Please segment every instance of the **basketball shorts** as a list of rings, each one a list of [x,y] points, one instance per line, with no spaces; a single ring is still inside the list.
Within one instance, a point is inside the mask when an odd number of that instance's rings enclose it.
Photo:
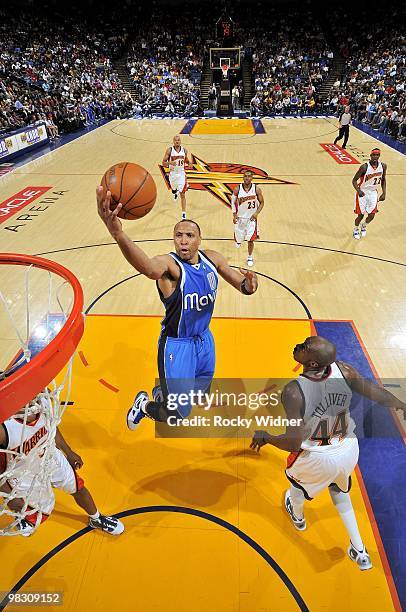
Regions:
[[[65,456],[60,450],[56,448],[52,457],[51,487],[59,489],[69,494],[77,493],[84,485],[84,481],[78,476],[67,460]],[[25,498],[31,488],[30,499],[30,506],[40,508],[42,512],[48,515],[52,512],[54,505],[54,496],[51,488],[45,490],[39,483],[32,486],[34,476],[26,475],[20,478],[18,483],[13,479],[9,480],[10,487],[16,487],[15,492],[17,497]]]
[[[176,190],[180,193],[184,193],[187,191],[188,187],[185,173],[177,174],[175,174],[169,173],[169,179],[170,185],[172,190]]]
[[[376,190],[369,190],[364,192],[364,196],[360,198],[356,192],[355,199],[355,207],[354,211],[357,215],[362,214],[374,214],[378,212],[377,201],[378,203],[378,194]],[[362,191],[362,185],[361,188]]]
[[[320,450],[301,450],[297,453],[292,453],[288,456],[286,475],[290,481],[304,492],[306,499],[311,499],[315,497],[330,485],[335,484],[342,492],[348,492],[351,485],[350,476],[358,461],[359,451],[358,440],[354,437],[344,439],[339,445]]]
[[[215,349],[214,340],[210,330],[206,330],[202,335],[186,338],[175,338],[162,335],[159,340],[158,349],[158,368],[161,388],[170,414],[183,418],[189,415],[193,406],[191,392],[205,392],[209,388],[214,374],[215,364]],[[179,395],[183,395],[182,402]]]
[[[234,238],[236,242],[240,244],[245,241],[254,241],[259,238],[258,231],[257,220],[252,220],[252,221],[248,218],[237,218],[237,223],[234,224]]]

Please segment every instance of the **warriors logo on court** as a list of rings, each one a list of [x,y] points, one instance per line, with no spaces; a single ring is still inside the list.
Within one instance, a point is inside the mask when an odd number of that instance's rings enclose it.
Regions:
[[[186,173],[188,188],[192,190],[208,191],[225,205],[231,206],[231,198],[234,188],[239,184],[243,182],[243,172],[250,169],[253,173],[252,182],[258,185],[266,184],[279,185],[294,184],[292,182],[269,176],[267,172],[256,167],[246,164],[222,163],[212,163],[206,162],[191,153],[193,168],[186,169]],[[170,190],[169,177],[169,169],[159,165],[162,174],[168,188]]]

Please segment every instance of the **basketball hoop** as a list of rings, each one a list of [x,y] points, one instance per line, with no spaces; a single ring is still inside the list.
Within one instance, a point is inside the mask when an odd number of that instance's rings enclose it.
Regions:
[[[223,74],[223,79],[226,80],[227,78],[229,67],[227,64],[223,64],[222,66],[221,64],[222,76]]]
[[[14,439],[11,447],[0,450],[0,535],[18,535],[22,519],[28,519],[33,526],[33,532],[40,524],[44,514],[49,515],[53,509],[54,499],[50,477],[54,467],[54,454],[56,430],[68,402],[71,380],[73,355],[84,331],[83,304],[83,291],[77,278],[66,268],[59,264],[43,258],[18,254],[0,253],[0,360],[0,409],[0,424],[18,412],[18,421],[10,421],[18,431],[19,440]],[[30,418],[42,419],[42,428],[39,434],[26,443]],[[60,394],[66,387],[66,394],[63,401]],[[66,372],[58,376],[67,365]]]

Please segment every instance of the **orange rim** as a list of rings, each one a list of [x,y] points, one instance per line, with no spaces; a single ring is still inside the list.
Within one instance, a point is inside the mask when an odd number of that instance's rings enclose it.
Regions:
[[[46,387],[50,382],[66,365],[73,354],[83,334],[84,328],[83,301],[83,290],[76,276],[62,265],[44,258],[22,254],[6,253],[0,253],[0,265],[13,265],[32,266],[52,272],[66,280],[72,286],[74,295],[72,310],[67,319],[66,323],[48,345],[34,357],[15,372],[0,382],[0,423],[20,409]]]

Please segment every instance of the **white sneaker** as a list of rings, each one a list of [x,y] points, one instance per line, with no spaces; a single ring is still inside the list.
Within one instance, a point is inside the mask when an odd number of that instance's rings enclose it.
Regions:
[[[100,514],[97,519],[89,518],[89,526],[94,529],[99,529],[103,531],[112,535],[120,535],[124,530],[124,526],[122,522],[113,516],[106,516]]]
[[[248,256],[247,259],[247,264],[250,268],[251,267],[254,265],[254,261],[252,256]]]
[[[360,570],[367,570],[372,568],[373,566],[368,552],[364,546],[362,551],[358,551],[350,541],[350,545],[347,552],[351,560],[355,562],[358,566]]]
[[[181,216],[182,220],[184,220],[188,217],[186,217],[186,212],[182,212]]]
[[[367,227],[365,223],[361,224],[361,236],[364,237],[366,236],[367,232]]]
[[[130,430],[133,431],[137,428],[141,420],[146,416],[142,409],[149,400],[148,394],[144,391],[140,391],[136,396],[132,405],[127,414],[127,425]]]
[[[241,246],[241,243],[235,242],[235,245],[238,250]]]
[[[358,228],[354,228],[353,233],[353,238],[358,240],[362,237],[361,236],[360,232]]]
[[[294,513],[289,492],[288,489],[285,493],[285,508],[291,519],[293,524],[297,530],[302,531],[306,530],[306,521],[304,518],[300,519],[296,517]]]
[[[18,523],[16,526],[16,528],[19,534],[25,537],[28,537],[33,534],[35,530],[33,525],[26,520],[22,518]]]

